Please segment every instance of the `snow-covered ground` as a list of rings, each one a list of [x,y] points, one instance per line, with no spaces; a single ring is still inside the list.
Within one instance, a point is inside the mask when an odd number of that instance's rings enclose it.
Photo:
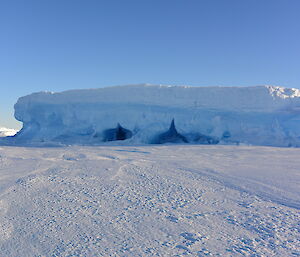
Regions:
[[[14,129],[4,128],[6,127],[0,127],[0,137],[14,136],[18,131]]]
[[[20,257],[25,256],[210,256],[300,256],[300,250],[300,157],[300,149],[237,146],[161,145],[135,146],[109,146],[87,147],[79,146],[50,148],[0,147],[0,256]]]

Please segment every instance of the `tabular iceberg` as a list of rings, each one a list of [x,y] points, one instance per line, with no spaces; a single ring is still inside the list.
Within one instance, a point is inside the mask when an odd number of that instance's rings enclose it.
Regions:
[[[198,87],[176,86],[146,85],[129,85],[83,90],[72,90],[59,93],[45,92],[34,93],[20,98],[15,105],[15,118],[23,123],[23,129],[14,137],[15,143],[38,142],[57,142],[69,144],[98,144],[115,139],[123,139],[114,142],[128,144],[155,143],[158,135],[167,133],[174,118],[176,126],[175,132],[181,137],[183,143],[241,143],[257,145],[290,146],[300,146],[300,90],[296,89],[271,86],[241,87]],[[109,139],[105,138],[109,134]]]

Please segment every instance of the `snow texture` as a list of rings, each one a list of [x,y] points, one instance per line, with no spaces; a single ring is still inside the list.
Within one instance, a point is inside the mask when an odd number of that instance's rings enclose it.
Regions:
[[[132,85],[128,86],[120,86],[97,89],[67,91],[60,93],[44,92],[36,93],[20,98],[15,106],[15,118],[23,123],[23,128],[14,139],[15,143],[38,142],[57,142],[65,144],[100,144],[105,141],[112,141],[107,139],[107,133],[116,136],[114,130],[119,124],[127,131],[124,139],[117,144],[144,144],[155,142],[158,135],[167,132],[173,119],[175,119],[177,133],[188,142],[192,143],[207,144],[221,143],[226,144],[243,144],[282,146],[300,146],[300,91],[296,89],[268,86],[244,87],[202,87],[139,85]]]
[[[300,149],[250,146],[190,145],[149,145],[144,147],[122,146],[77,146],[53,148],[0,147],[0,257],[52,256],[229,256],[300,256],[300,191],[299,160]]]

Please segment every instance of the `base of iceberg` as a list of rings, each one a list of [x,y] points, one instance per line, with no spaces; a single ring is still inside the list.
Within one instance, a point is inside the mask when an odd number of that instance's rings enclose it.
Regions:
[[[3,127],[0,127],[0,138],[3,137],[9,137],[13,136],[18,132],[17,130]]]

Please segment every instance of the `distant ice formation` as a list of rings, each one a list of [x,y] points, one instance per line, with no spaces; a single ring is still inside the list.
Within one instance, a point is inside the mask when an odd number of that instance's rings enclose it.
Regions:
[[[6,128],[4,127],[0,127],[0,137],[4,137],[13,136],[17,133],[17,130],[13,129]]]
[[[100,144],[104,142],[116,140],[117,144],[169,143],[174,142],[185,143],[214,144],[219,142],[225,144],[245,144],[283,146],[300,146],[300,93],[298,89],[269,86],[243,87],[198,87],[176,86],[133,85],[84,90],[74,90],[57,93],[44,92],[36,93],[20,98],[15,106],[15,118],[23,123],[23,128],[13,139],[15,143],[38,142],[56,142],[70,144]],[[174,118],[175,124],[169,126]]]

